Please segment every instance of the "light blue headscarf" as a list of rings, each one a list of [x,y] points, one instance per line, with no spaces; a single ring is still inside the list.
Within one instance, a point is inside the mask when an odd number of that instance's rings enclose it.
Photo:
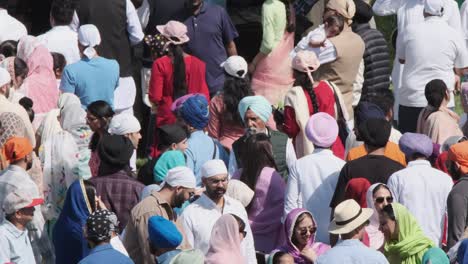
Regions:
[[[244,122],[244,120],[245,114],[248,109],[252,110],[262,121],[267,122],[270,117],[272,113],[272,109],[271,105],[268,101],[267,99],[262,96],[247,96],[242,99],[239,103],[238,109],[241,117]]]

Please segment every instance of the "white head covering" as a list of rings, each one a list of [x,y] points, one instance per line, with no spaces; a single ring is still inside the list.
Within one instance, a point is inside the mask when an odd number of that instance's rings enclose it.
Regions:
[[[124,114],[119,114],[114,116],[111,120],[108,130],[109,133],[115,135],[127,135],[125,134],[140,132],[141,128],[139,121],[132,115],[123,113]]]
[[[425,0],[424,7],[424,11],[429,14],[436,16],[443,16],[444,4],[442,0]]]
[[[81,45],[85,46],[86,48],[83,52],[83,53],[86,57],[90,59],[94,57],[97,53],[94,47],[100,44],[101,42],[101,37],[98,29],[95,25],[89,24],[85,25],[83,25],[79,27],[78,34],[78,39]]]
[[[65,93],[60,96],[58,101],[58,105],[60,112],[60,125],[62,126],[63,130],[70,131],[74,129],[79,127],[86,126],[86,111],[82,108],[81,103],[79,99],[75,94],[69,93]]]
[[[8,84],[9,85],[11,81],[11,77],[7,70],[4,70],[6,69],[0,67],[0,87],[2,87]]]
[[[242,181],[233,179],[234,180],[230,180],[227,189],[226,194],[230,197],[235,199],[241,202],[244,207],[248,206],[252,200],[255,194],[253,190],[251,189],[244,183]]]
[[[180,186],[186,188],[195,188],[196,186],[196,179],[193,172],[190,168],[181,166],[169,170],[161,186],[163,188],[166,183],[169,185],[173,187]]]
[[[238,78],[244,78],[248,72],[248,65],[244,58],[240,56],[234,55],[236,56],[231,56],[225,61],[220,65],[229,75]]]
[[[366,195],[367,207],[373,209],[374,212],[369,220],[370,222],[368,226],[366,226],[366,232],[367,232],[370,239],[370,244],[371,248],[374,248],[379,249],[383,244],[385,242],[383,233],[379,230],[380,223],[379,220],[379,216],[374,205],[373,193],[376,187],[381,186],[379,185],[388,186],[385,184],[381,183],[377,183],[372,185],[368,188]]]
[[[206,162],[202,166],[201,170],[201,174],[203,178],[207,178],[215,176],[224,174],[228,174],[227,168],[222,160],[210,160]]]
[[[29,58],[34,51],[40,44],[36,37],[29,35],[20,38],[19,41],[17,51],[18,49],[17,56],[17,57],[27,62]]]

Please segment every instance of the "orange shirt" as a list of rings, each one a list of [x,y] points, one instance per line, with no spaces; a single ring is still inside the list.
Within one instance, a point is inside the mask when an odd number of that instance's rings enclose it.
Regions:
[[[388,142],[385,148],[384,155],[385,156],[393,160],[398,162],[404,166],[406,167],[406,161],[404,153],[400,150],[398,145],[392,142]],[[364,144],[363,144],[350,150],[346,158],[346,161],[349,161],[357,159],[364,156],[368,154]]]

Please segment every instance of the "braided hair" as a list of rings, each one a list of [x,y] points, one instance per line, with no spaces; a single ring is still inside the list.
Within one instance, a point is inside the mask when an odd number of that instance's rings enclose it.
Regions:
[[[313,108],[313,113],[318,113],[319,111],[319,106],[316,94],[313,87],[313,84],[306,73],[301,72],[296,70],[294,70],[294,75],[295,79],[294,86],[299,86],[301,87],[307,91],[311,99]]]

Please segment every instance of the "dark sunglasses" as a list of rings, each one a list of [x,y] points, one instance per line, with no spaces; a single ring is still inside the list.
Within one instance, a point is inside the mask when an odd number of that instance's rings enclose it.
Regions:
[[[393,201],[393,197],[391,196],[387,196],[389,197],[378,197],[374,200],[379,204],[380,204],[384,202],[386,199],[387,203],[392,203]]]
[[[317,228],[315,227],[311,227],[307,228],[304,228],[299,230],[299,234],[302,235],[306,235],[308,231],[309,232],[311,233],[309,234],[314,234],[316,232]]]

